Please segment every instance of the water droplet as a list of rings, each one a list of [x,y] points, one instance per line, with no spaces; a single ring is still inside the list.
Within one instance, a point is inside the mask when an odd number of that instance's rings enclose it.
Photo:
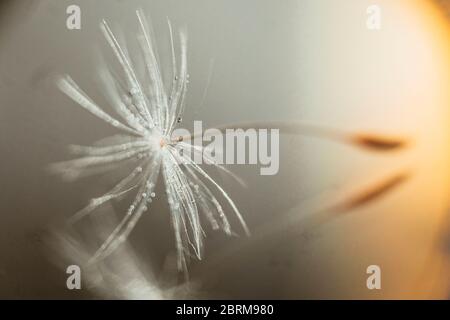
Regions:
[[[147,197],[147,195],[148,194],[144,193],[142,195],[143,198]]]
[[[153,199],[156,195],[153,191],[150,195]]]

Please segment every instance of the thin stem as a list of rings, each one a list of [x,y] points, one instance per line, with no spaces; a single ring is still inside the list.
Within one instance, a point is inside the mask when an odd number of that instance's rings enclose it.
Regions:
[[[224,125],[215,128],[225,133],[227,129],[254,129],[258,130],[263,129],[279,129],[281,134],[289,134],[315,137],[353,145],[375,151],[391,151],[403,148],[408,144],[408,140],[404,138],[387,136],[378,134],[363,133],[355,133],[345,132],[337,129],[324,127],[298,122],[276,121],[260,121],[256,122],[246,122],[234,124]],[[181,136],[172,140],[174,143],[187,140],[190,140],[199,136],[197,133],[196,135]]]

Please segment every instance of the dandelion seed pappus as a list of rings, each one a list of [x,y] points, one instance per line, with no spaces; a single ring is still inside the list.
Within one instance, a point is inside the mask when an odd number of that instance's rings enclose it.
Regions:
[[[189,76],[187,72],[187,35],[185,30],[181,29],[178,34],[179,44],[177,48],[171,22],[167,20],[170,37],[173,82],[169,85],[164,82],[152,33],[152,29],[142,10],[136,10],[138,29],[134,39],[140,48],[142,61],[136,61],[129,54],[128,49],[118,39],[105,19],[101,22],[100,28],[122,72],[119,76],[108,63],[102,64],[98,71],[106,97],[118,118],[111,115],[101,108],[67,75],[59,76],[56,82],[59,89],[81,107],[123,133],[100,141],[94,146],[72,146],[71,151],[80,157],[73,160],[52,164],[53,171],[60,173],[70,181],[99,169],[105,170],[118,166],[132,163],[135,167],[107,193],[91,200],[89,204],[72,217],[71,222],[75,222],[91,214],[101,205],[134,192],[134,199],[126,211],[121,221],[94,254],[89,262],[97,262],[107,257],[125,241],[145,211],[150,211],[150,205],[156,195],[155,188],[161,175],[165,188],[165,194],[169,206],[171,222],[175,235],[178,269],[187,275],[187,267],[190,257],[202,258],[204,232],[203,219],[216,229],[222,229],[227,236],[234,234],[225,212],[229,210],[235,214],[244,232],[249,236],[249,230],[236,205],[226,191],[207,173],[196,163],[184,154],[180,154],[179,149],[202,153],[203,148],[184,142],[182,137],[172,138],[172,134],[182,119]],[[213,167],[233,176],[229,170],[207,158]],[[145,66],[146,76],[139,75],[136,66],[139,62]],[[223,202],[229,208],[222,208]],[[177,59],[176,51],[181,52]]]

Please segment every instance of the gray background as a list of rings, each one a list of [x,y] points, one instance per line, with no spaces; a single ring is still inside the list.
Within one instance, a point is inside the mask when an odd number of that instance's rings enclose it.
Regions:
[[[0,298],[66,298],[99,297],[90,291],[72,292],[65,288],[66,273],[55,262],[55,253],[49,249],[50,230],[55,229],[94,196],[108,189],[116,179],[114,175],[89,178],[69,184],[45,171],[49,163],[69,158],[65,147],[70,143],[87,144],[116,132],[77,106],[55,88],[53,74],[68,73],[97,101],[105,101],[96,88],[95,68],[98,49],[107,50],[98,28],[99,19],[106,18],[126,33],[135,29],[134,10],[140,6],[152,17],[158,43],[163,49],[167,37],[166,16],[177,26],[187,26],[189,34],[189,65],[191,80],[184,123],[187,127],[192,120],[201,120],[208,126],[247,120],[297,120],[350,130],[364,130],[410,136],[418,143],[409,152],[384,156],[362,152],[351,147],[310,138],[282,137],[279,174],[272,177],[260,176],[255,166],[231,166],[249,185],[248,189],[241,189],[228,180],[221,180],[243,213],[250,227],[258,235],[259,227],[289,222],[290,216],[301,217],[309,205],[318,206],[342,198],[347,191],[407,168],[415,171],[414,180],[379,202],[318,229],[310,230],[299,222],[299,227],[261,237],[257,242],[243,237],[230,239],[211,231],[206,240],[206,261],[192,262],[191,271],[193,280],[199,281],[207,297],[246,298],[410,298],[423,269],[440,220],[448,204],[447,133],[448,72],[443,61],[446,53],[438,44],[442,37],[430,23],[430,16],[421,17],[416,6],[425,1],[378,1],[385,10],[383,30],[378,33],[369,32],[365,26],[365,10],[371,1],[341,0],[271,1],[267,0],[193,1],[22,1],[0,4],[0,142],[1,146],[0,247]],[[144,264],[151,266],[157,275],[161,273],[167,255],[173,253],[173,237],[163,196],[140,222],[129,240]],[[386,285],[382,292],[370,292],[365,288],[366,267],[371,264],[381,264]],[[82,7],[82,30],[72,31],[65,29],[65,8],[71,3]],[[203,105],[199,106],[209,74],[211,58],[215,61],[210,85]],[[426,285],[432,288],[439,273],[428,271]],[[429,289],[425,294],[440,297],[440,290]],[[111,210],[120,214],[123,205],[116,204]],[[222,252],[231,252],[225,259],[214,258]],[[208,269],[208,259],[218,262]]]

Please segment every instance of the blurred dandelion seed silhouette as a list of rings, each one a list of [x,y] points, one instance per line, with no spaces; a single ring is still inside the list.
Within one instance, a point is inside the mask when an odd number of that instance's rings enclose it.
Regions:
[[[100,27],[118,62],[123,73],[123,78],[114,77],[112,71],[105,69],[101,74],[110,101],[121,120],[115,118],[104,111],[80,89],[68,75],[58,78],[57,83],[59,89],[86,110],[126,134],[109,138],[106,146],[71,146],[71,152],[82,156],[78,159],[54,164],[52,169],[63,174],[66,178],[73,179],[92,169],[108,169],[117,165],[137,160],[137,164],[133,170],[107,193],[91,200],[90,204],[74,215],[70,221],[74,222],[90,214],[102,204],[132,192],[136,194],[124,217],[92,257],[91,262],[105,258],[124,242],[142,215],[147,210],[155,196],[155,187],[161,170],[170,211],[171,221],[174,229],[178,259],[177,263],[179,270],[187,271],[187,262],[193,252],[197,258],[201,260],[204,232],[199,215],[203,214],[213,229],[222,229],[226,234],[231,235],[230,224],[219,201],[212,191],[221,195],[237,216],[245,232],[250,234],[246,224],[232,199],[216,181],[186,155],[179,152],[178,148],[189,151],[202,152],[202,147],[189,144],[180,139],[171,139],[172,131],[182,120],[188,81],[187,64],[187,35],[182,29],[179,33],[179,58],[177,58],[172,27],[168,19],[172,64],[172,81],[170,89],[166,88],[153,42],[151,29],[142,11],[136,11],[139,28],[137,39],[144,60],[147,80],[138,79],[136,70],[126,48],[122,47],[106,21],[102,21]],[[209,160],[211,165],[231,174],[228,170]]]

